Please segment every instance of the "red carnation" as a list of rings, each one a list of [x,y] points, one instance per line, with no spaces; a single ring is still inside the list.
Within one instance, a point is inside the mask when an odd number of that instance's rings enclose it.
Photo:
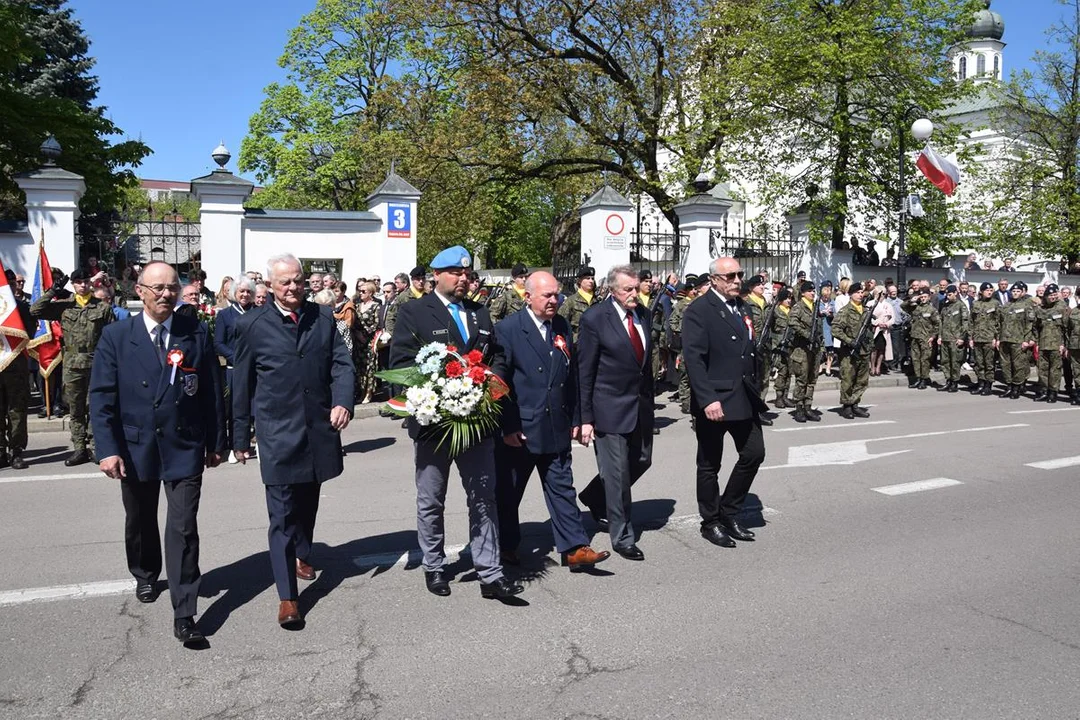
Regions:
[[[470,365],[476,365],[482,362],[483,358],[483,352],[474,349],[465,356]]]
[[[482,384],[485,379],[486,372],[484,368],[479,366],[474,366],[469,369],[468,374],[469,378],[476,384]]]
[[[447,377],[454,378],[460,377],[464,374],[464,370],[462,364],[455,360],[450,362],[446,366],[446,373]]]
[[[457,351],[457,350],[456,346],[452,345],[447,345],[446,349],[448,350],[446,351],[453,353]]]

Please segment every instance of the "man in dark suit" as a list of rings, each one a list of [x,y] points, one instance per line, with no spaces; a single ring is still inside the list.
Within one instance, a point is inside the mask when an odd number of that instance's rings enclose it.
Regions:
[[[495,490],[494,441],[489,435],[455,457],[451,457],[439,430],[422,428],[411,416],[407,422],[410,437],[414,440],[418,539],[422,552],[427,590],[438,596],[447,596],[452,591],[445,573],[444,526],[445,497],[451,462],[457,466],[468,500],[472,560],[479,577],[482,598],[506,598],[523,592],[523,586],[506,578],[500,561]],[[466,298],[471,257],[463,247],[454,246],[439,253],[430,264],[435,274],[435,291],[401,305],[392,337],[390,363],[391,369],[415,365],[416,355],[423,346],[435,342],[453,346],[462,354],[478,350],[493,373],[501,377],[506,373],[505,358],[496,338],[487,308]]]
[[[322,482],[342,474],[343,466],[340,432],[351,420],[354,394],[354,368],[351,356],[337,327],[330,307],[303,301],[304,277],[299,260],[291,255],[279,255],[268,260],[268,276],[273,300],[244,314],[236,323],[234,368],[232,385],[233,451],[242,464],[249,455],[252,412],[259,429],[260,471],[265,490],[269,520],[269,545],[271,565],[279,597],[278,624],[290,630],[304,627],[298,605],[297,577],[313,581],[317,574],[309,562]]]
[[[232,285],[232,297],[229,306],[220,311],[215,317],[214,330],[215,349],[225,361],[224,381],[225,387],[231,390],[231,386],[235,357],[234,341],[237,321],[254,307],[254,299],[255,281],[246,276],[241,276]],[[231,421],[231,403],[226,407],[227,419]],[[235,462],[235,457],[230,457],[230,462]]]
[[[217,466],[225,449],[223,405],[217,359],[209,333],[198,320],[173,314],[180,287],[175,270],[165,262],[149,262],[139,275],[137,289],[144,311],[104,329],[93,361],[89,392],[91,415],[102,472],[119,481],[125,512],[125,544],[128,566],[137,583],[136,596],[140,602],[151,603],[157,598],[156,584],[162,568],[157,509],[160,488],[163,484],[168,505],[164,538],[166,571],[174,613],[174,635],[186,645],[200,645],[205,641],[194,621],[200,580],[197,520],[203,468]]]
[[[999,278],[998,285],[998,290],[995,292],[994,296],[1002,306],[1008,305],[1012,299],[1010,292],[1010,285],[1008,280],[1004,278]]]
[[[548,272],[534,272],[525,280],[525,309],[509,316],[495,327],[498,343],[505,353],[507,371],[503,377],[511,388],[511,402],[503,402],[502,421],[503,442],[497,442],[495,451],[500,545],[504,563],[518,564],[516,550],[521,540],[518,508],[533,469],[538,468],[554,534],[556,549],[572,572],[590,568],[609,557],[609,552],[596,552],[590,546],[576,501],[571,464],[571,439],[579,435],[578,398],[572,363],[572,341],[570,324],[558,314],[558,280]]]
[[[697,498],[702,519],[701,534],[708,541],[722,547],[735,547],[734,540],[751,541],[755,535],[738,523],[737,516],[765,455],[760,413],[767,409],[761,399],[757,384],[755,345],[751,320],[740,295],[743,272],[735,258],[719,257],[710,264],[712,288],[698,301],[689,306],[683,319],[682,334],[684,361],[691,388],[691,411],[694,417],[697,442]],[[719,491],[718,478],[726,433],[731,435],[739,455],[722,496]]]
[[[607,275],[610,298],[593,306],[582,316],[576,353],[580,402],[581,442],[587,446],[594,440],[599,473],[579,495],[601,526],[606,518],[613,550],[631,560],[644,560],[644,554],[637,545],[631,521],[631,487],[650,466],[652,458],[652,432],[654,425],[653,374],[649,360],[651,352],[651,326],[648,308],[639,302],[637,272],[630,266],[614,266]]]

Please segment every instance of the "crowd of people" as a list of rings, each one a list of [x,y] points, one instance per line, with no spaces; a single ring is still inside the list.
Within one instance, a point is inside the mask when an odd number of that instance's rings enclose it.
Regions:
[[[972,369],[971,392],[990,395],[999,370],[1009,399],[1025,394],[1031,364],[1039,369],[1034,398],[1056,403],[1063,379],[1072,402],[1079,403],[1080,319],[1071,289],[1047,283],[1029,296],[1025,284],[1002,277],[996,286],[914,279],[902,293],[892,279],[812,283],[801,271],[790,283],[772,281],[764,269],[749,277],[735,258],[717,258],[702,275],[654,277],[649,271],[617,265],[598,281],[594,267],[580,267],[571,290],[549,273],[516,265],[506,286],[492,286],[472,270],[469,251],[456,246],[384,284],[378,276],[358,279],[352,290],[334,274],[306,273],[294,255],[273,256],[265,269],[223,278],[215,294],[197,270],[182,284],[174,267],[156,261],[140,268],[133,285],[142,310],[132,315],[114,296],[117,283],[99,268],[79,268],[68,278],[54,268],[54,283],[31,305],[17,276],[8,277],[27,326],[40,319],[59,321],[63,329],[63,391],[51,393],[68,405],[73,451],[64,464],[96,462],[104,473],[121,481],[127,560],[140,602],[156,600],[160,573],[166,567],[177,638],[188,645],[205,642],[194,620],[199,578],[197,515],[203,468],[257,458],[266,490],[271,568],[279,595],[278,624],[302,628],[297,582],[318,577],[312,545],[322,483],[344,472],[341,435],[357,405],[395,393],[375,377],[376,370],[409,367],[426,343],[443,342],[475,354],[509,385],[498,429],[460,454],[451,455],[438,436],[411,417],[404,422],[414,443],[418,535],[427,590],[440,597],[451,593],[444,548],[445,499],[450,465],[456,465],[466,490],[472,553],[483,597],[507,599],[525,590],[504,568],[520,564],[518,507],[532,472],[539,473],[557,548],[570,571],[589,570],[612,553],[592,548],[579,501],[599,530],[610,535],[611,552],[629,560],[644,561],[631,518],[631,488],[651,467],[657,396],[674,375],[681,409],[689,415],[698,444],[696,481],[702,537],[720,548],[754,540],[754,533],[739,523],[739,512],[765,454],[761,426],[772,423],[771,407],[790,408],[797,423],[818,421],[813,395],[819,376],[840,374],[842,418],[869,417],[861,401],[871,375],[907,371],[911,388],[926,389],[935,363],[945,375],[939,389],[956,393],[964,366]],[[15,363],[17,370],[3,373],[4,463],[23,469],[30,365]],[[571,442],[595,446],[598,472],[578,494],[573,477]],[[725,434],[731,434],[739,456],[722,491],[718,481]],[[160,487],[167,498],[164,565],[156,519]]]

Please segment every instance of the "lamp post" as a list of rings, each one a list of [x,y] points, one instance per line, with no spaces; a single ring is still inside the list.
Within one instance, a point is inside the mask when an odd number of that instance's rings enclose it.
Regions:
[[[897,275],[898,290],[906,293],[906,268],[907,264],[906,247],[906,221],[908,213],[908,200],[906,194],[905,155],[905,124],[912,115],[920,116],[911,123],[910,131],[915,140],[927,141],[934,130],[933,122],[922,116],[922,110],[912,105],[902,114],[899,122],[897,163],[898,167],[898,249],[897,260],[898,264]],[[871,138],[873,144],[880,149],[889,143],[888,132],[875,132]]]

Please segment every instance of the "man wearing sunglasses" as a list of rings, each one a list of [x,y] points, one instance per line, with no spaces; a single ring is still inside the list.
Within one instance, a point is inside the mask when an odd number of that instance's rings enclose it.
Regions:
[[[691,408],[697,441],[697,491],[702,537],[720,547],[735,547],[735,541],[753,541],[754,533],[741,526],[737,518],[765,454],[760,414],[767,409],[757,385],[757,357],[752,319],[740,295],[744,273],[735,257],[719,257],[709,267],[711,287],[704,297],[687,308],[682,326],[683,359],[691,388]],[[731,435],[739,455],[722,495],[718,482],[726,433]]]

